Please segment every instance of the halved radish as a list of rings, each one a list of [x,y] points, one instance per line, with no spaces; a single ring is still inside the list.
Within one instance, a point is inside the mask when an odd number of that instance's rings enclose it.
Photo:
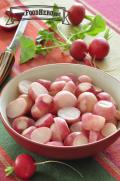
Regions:
[[[22,133],[22,131],[29,127],[34,125],[34,120],[33,120],[30,118],[23,116],[19,117],[17,117],[17,118],[13,120],[12,125],[13,128],[16,132],[21,133]]]
[[[79,108],[82,113],[88,112],[92,112],[96,103],[97,103],[97,99],[95,95],[93,93],[89,92],[83,92],[85,93],[81,93],[78,98],[78,103],[77,107]]]
[[[79,109],[78,109],[74,107],[65,107],[58,110],[58,116],[66,120],[68,124],[71,124],[79,120],[80,116],[80,112]]]
[[[39,143],[43,143],[44,144],[50,141],[52,136],[52,132],[50,128],[44,127],[39,127],[41,128],[36,128],[36,129],[32,131],[31,136],[31,140],[36,142]]]
[[[59,117],[55,117],[54,119],[54,123],[51,125],[52,135],[52,141],[61,141],[62,142],[65,138],[70,132],[70,131],[67,124],[65,120]]]
[[[88,144],[88,139],[86,135],[85,135],[81,132],[80,134],[76,136],[73,142],[72,146],[81,146],[85,144]]]
[[[66,83],[65,81],[56,81],[52,83],[50,87],[50,94],[53,96],[57,94],[57,93],[63,89]]]
[[[92,91],[96,96],[103,91],[102,89],[94,85],[93,86],[93,90]],[[98,97],[97,96],[97,98],[98,98]]]
[[[17,27],[19,23],[19,21],[10,19],[8,16],[3,16],[5,17],[1,17],[0,20],[0,27],[5,30],[7,31],[14,30],[16,27],[17,29]]]
[[[28,94],[28,92],[30,85],[32,82],[28,80],[23,80],[19,82],[18,85],[18,89],[21,94]]]
[[[42,117],[42,116],[46,114],[46,111],[44,110],[37,109],[39,108],[35,105],[34,104],[31,110],[31,114],[34,119],[38,119]]]
[[[78,79],[76,75],[72,73],[69,73],[65,75],[67,76],[76,84]]]
[[[105,137],[109,136],[117,131],[117,130],[116,126],[112,123],[106,123],[101,131],[101,134]]]
[[[112,102],[116,107],[117,104],[114,99],[109,93],[105,92],[101,92],[98,94],[97,95],[98,100],[104,100]]]
[[[87,82],[82,82],[84,83],[79,83],[76,89],[76,93],[75,91],[76,96],[79,96],[81,93],[86,92],[91,92],[93,88],[93,85],[91,83]]]
[[[64,146],[62,142],[58,141],[49,141],[51,142],[47,142],[46,145],[54,146],[59,147],[60,146]]]
[[[51,82],[50,80],[42,79],[38,79],[37,82],[44,86],[48,91],[50,90]]]
[[[65,75],[61,75],[63,76],[57,77],[55,81],[63,81],[67,82],[72,80],[69,76]]]
[[[48,94],[48,91],[44,86],[37,82],[32,82],[34,83],[30,84],[30,87],[28,92],[31,98],[34,100],[40,95],[43,94]]]
[[[89,137],[89,143],[93,143],[93,142],[97,141],[100,133],[96,131],[90,130]]]
[[[67,106],[72,107],[76,106],[77,102],[77,99],[75,95],[68,91],[63,90],[59,92],[55,95],[54,100],[54,102],[56,106],[56,107],[60,108],[65,107],[69,107]]]
[[[88,82],[88,83],[92,83],[94,81],[91,79],[92,78],[87,75],[80,75],[78,78],[79,83]]]
[[[30,112],[33,105],[34,104],[32,99],[26,94],[22,94],[18,97],[24,98],[26,100],[27,104],[27,112]]]
[[[72,81],[68,81],[65,85],[63,89],[64,90],[66,90],[74,94],[76,90],[76,86],[74,82]]]
[[[79,121],[77,122],[76,122],[71,125],[70,126],[70,131],[73,132],[80,132],[84,129],[82,127],[82,123],[83,122]]]
[[[29,139],[31,138],[31,134],[33,131],[34,130],[37,128],[35,126],[31,126],[27,128],[22,132],[22,134],[23,136]]]
[[[54,121],[53,116],[51,113],[48,113],[46,114],[36,121],[35,124],[36,127],[50,127]]]
[[[73,142],[76,136],[80,134],[80,132],[74,132],[72,133],[71,133],[65,138],[64,143],[65,146],[72,146],[73,144]]]

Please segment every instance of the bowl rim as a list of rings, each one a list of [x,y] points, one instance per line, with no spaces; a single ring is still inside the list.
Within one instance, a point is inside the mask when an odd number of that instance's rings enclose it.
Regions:
[[[27,141],[31,143],[34,143],[35,145],[45,147],[49,147],[57,149],[73,149],[80,148],[89,147],[93,145],[95,145],[104,141],[106,141],[117,134],[120,134],[120,128],[118,128],[118,130],[110,135],[106,137],[96,141],[92,143],[88,143],[83,145],[71,146],[59,146],[49,145],[41,143],[36,142],[27,138],[20,134],[15,131],[8,122],[8,121],[5,120],[3,114],[2,116],[2,112],[0,109],[0,117],[4,126],[6,127],[10,130],[11,130],[13,134],[21,139],[25,139],[23,140]],[[62,65],[69,66],[67,65],[74,66],[78,66],[78,65],[85,68],[89,68],[94,70],[95,68],[98,71],[103,72],[101,73],[106,74],[116,81],[120,83],[120,81],[119,80],[108,73],[100,69],[98,69],[94,67],[90,67],[86,65],[77,64],[65,63],[59,63],[55,64],[50,64],[38,66],[25,71],[19,74],[10,80],[3,88],[1,92],[0,99],[0,104],[1,102],[1,98],[3,94],[5,88],[6,90],[8,86],[17,79],[25,74],[29,74],[30,72],[34,70],[38,70],[42,68],[48,67],[48,66],[52,67]]]

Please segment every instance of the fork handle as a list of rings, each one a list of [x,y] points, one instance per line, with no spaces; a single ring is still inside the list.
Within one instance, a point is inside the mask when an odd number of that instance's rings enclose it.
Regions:
[[[2,54],[1,52],[0,59],[0,86],[2,84],[5,79],[9,74],[15,61],[15,59],[13,51],[10,49],[6,49]]]

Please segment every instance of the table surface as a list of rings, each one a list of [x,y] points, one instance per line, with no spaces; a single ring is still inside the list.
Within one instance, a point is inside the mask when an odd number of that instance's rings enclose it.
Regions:
[[[88,158],[74,161],[69,161],[67,162],[79,170],[83,176],[83,178],[78,177],[78,175],[67,168],[63,166],[55,164],[56,165],[44,165],[38,168],[37,172],[31,180],[37,181],[41,178],[42,181],[50,181],[54,180],[57,181],[61,180],[61,175],[63,181],[72,181],[72,180],[76,181],[80,180],[87,181],[103,181],[110,180],[108,181],[120,180],[120,145],[119,147],[120,140],[117,140],[114,144],[109,147],[105,152],[101,153],[96,156],[92,158]],[[116,29],[114,30],[112,28],[112,37],[110,41],[111,50],[109,55],[104,62],[97,63],[98,67],[116,78],[120,80],[120,54],[119,50],[120,44],[120,34],[115,31],[117,29],[119,33],[119,24],[115,21],[111,23],[112,19],[108,17],[99,9],[98,5],[95,6],[95,0],[89,1],[91,0],[84,0],[86,1],[81,1],[87,5],[88,9],[94,13],[96,13],[96,8],[102,12],[107,18],[110,25]],[[30,153],[38,161],[42,161],[47,159],[29,152],[16,143],[8,134],[2,124],[0,123],[0,153],[0,181],[9,181],[20,180],[15,177],[6,178],[3,172],[2,172],[5,166],[10,164],[15,158],[18,154],[23,153]],[[18,62],[19,60],[19,50],[16,55],[16,63],[12,71],[11,77],[15,76],[21,72],[27,69],[35,66],[44,64],[48,62],[49,57],[44,60],[40,57],[39,65],[37,60],[35,60],[35,63],[32,62],[27,65],[19,66]],[[22,3],[26,5],[35,4],[52,4],[56,3],[60,6],[61,5],[69,8],[74,2],[73,0],[67,1],[69,0],[53,1],[55,0],[48,1],[50,0],[31,0],[25,1],[27,0],[21,0]],[[11,40],[15,32],[7,32],[7,33],[0,29],[0,46],[0,51],[4,50]],[[36,21],[31,21],[26,30],[25,34],[35,37],[37,33],[38,29],[45,25]],[[5,0],[0,6],[1,11],[0,12],[0,16],[2,15],[5,9],[9,6],[19,2],[19,0]],[[55,58],[52,54],[51,57],[57,63]],[[49,63],[53,63],[52,61]],[[92,6],[91,8],[90,3]],[[87,3],[88,1],[89,5]]]

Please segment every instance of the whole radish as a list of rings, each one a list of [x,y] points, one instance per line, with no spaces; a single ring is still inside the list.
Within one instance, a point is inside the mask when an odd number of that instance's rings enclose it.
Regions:
[[[108,55],[110,47],[108,41],[106,39],[102,38],[96,38],[90,43],[88,51],[90,55],[94,58],[98,60],[102,60]]]
[[[28,180],[29,179],[33,176],[37,168],[37,165],[43,165],[49,163],[56,163],[64,165],[70,168],[78,174],[79,174],[80,177],[84,177],[82,175],[77,169],[70,165],[66,163],[58,161],[53,160],[49,160],[37,163],[35,161],[31,155],[25,154],[21,154],[17,156],[14,162],[13,166],[9,166],[5,168],[6,177],[7,176],[8,176],[12,174],[13,172],[17,175],[16,176],[22,179]]]
[[[84,18],[85,16],[85,9],[83,5],[81,4],[76,4],[72,6],[68,11],[68,16],[69,20],[73,26],[74,24],[75,26],[80,24]]]
[[[78,39],[74,41],[73,42],[70,48],[70,52],[71,56],[77,60],[83,60],[83,59],[86,55],[87,51],[88,53],[88,48],[86,43],[82,40],[80,39]]]

